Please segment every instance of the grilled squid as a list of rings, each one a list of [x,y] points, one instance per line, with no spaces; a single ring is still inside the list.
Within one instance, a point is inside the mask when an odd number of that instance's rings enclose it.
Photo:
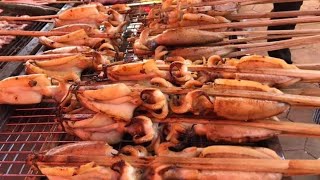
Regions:
[[[148,117],[144,116],[136,116],[138,117],[134,117],[131,121],[126,127],[126,132],[133,136],[133,141],[137,144],[141,144],[147,142],[151,142],[156,136],[156,130],[154,129],[152,121]]]
[[[168,79],[168,73],[164,71],[159,70],[155,61],[153,60],[145,60],[147,61],[124,64],[112,66],[107,68],[106,73],[108,78],[113,81],[124,80],[141,80],[150,79],[156,77],[162,77]]]
[[[180,62],[174,62],[170,64],[170,68],[169,70],[172,81],[178,84],[183,84],[187,82],[188,81],[193,80],[193,78],[191,72],[189,72],[187,67],[184,63]]]
[[[68,165],[64,166],[44,165],[38,165],[39,170],[51,180],[62,179],[78,179],[82,180],[89,179],[99,179],[102,177],[108,177],[111,179],[118,179],[121,175],[116,171],[112,170],[110,167],[100,166],[93,162],[92,162],[77,166]],[[49,159],[53,162],[62,160],[59,155],[68,156],[102,156],[113,157],[114,154],[117,154],[117,151],[107,144],[101,142],[85,141],[80,142],[62,145],[49,150],[49,151],[44,154],[53,158]]]
[[[208,140],[218,142],[224,141],[225,142],[240,143],[251,142],[255,142],[271,138],[276,136],[281,133],[278,131],[266,129],[265,128],[249,127],[236,125],[218,124],[197,124],[193,126],[194,133],[200,136],[205,136]]]
[[[120,84],[103,85],[101,88],[94,90],[88,90],[78,91],[76,95],[81,104],[85,107],[95,112],[102,113],[106,114],[112,117],[126,121],[130,121],[133,116],[134,111],[140,104],[139,98],[134,95],[129,88],[125,85],[120,83]]]
[[[0,81],[0,104],[35,104],[40,103],[43,97],[51,97],[59,102],[66,97],[70,85],[68,85],[63,82],[59,82],[54,80],[50,78],[44,74],[33,74],[31,75],[23,75],[15,77],[9,77]]]
[[[180,178],[193,180],[194,179],[233,179],[248,180],[252,179],[267,180],[279,180],[282,178],[282,174],[278,173],[239,171],[210,170],[206,170],[205,168],[185,168],[177,166],[157,163],[149,168],[143,178],[152,179],[180,179]],[[252,148],[248,147],[226,146],[210,146],[208,147],[199,149],[201,154],[197,157],[206,158],[222,158],[257,159],[281,159],[274,151],[266,148]],[[182,151],[176,153],[186,154]]]
[[[173,87],[173,84],[166,80],[166,79],[158,77],[154,77],[156,78],[152,78],[150,81],[150,84],[153,85],[159,86],[160,87],[164,87],[168,88]]]
[[[203,91],[199,90],[195,90],[190,92],[189,92],[184,96],[180,102],[177,103],[180,105],[176,105],[175,101],[173,100],[170,101],[170,108],[174,113],[181,114],[185,113],[190,111],[197,115],[202,114],[206,114],[211,111],[214,105],[213,104],[210,99],[210,97]]]
[[[83,70],[96,67],[100,64],[103,63],[109,63],[107,62],[102,62],[105,60],[101,57],[95,56],[98,58],[89,57],[79,54],[81,55],[76,55],[59,58],[55,59],[39,61],[35,60],[30,60],[26,62],[26,72],[29,74],[45,74],[49,76],[50,77],[57,79],[61,81],[72,81],[79,82],[80,80],[81,74]]]
[[[148,151],[147,150],[144,146],[136,145],[138,146],[127,145],[123,147],[122,147],[120,151],[120,153],[127,156],[144,157],[148,155]]]
[[[189,147],[180,151],[174,151],[170,150],[170,148],[174,148],[178,145],[171,142],[165,142],[163,143],[162,143],[156,148],[155,149],[157,155],[160,156],[184,157],[198,157],[202,149],[202,148],[193,147]]]
[[[165,136],[165,140],[171,142],[175,144],[177,144],[181,142],[181,137],[183,137],[187,136],[188,133],[191,132],[192,128],[193,125],[188,123],[169,123],[167,124],[166,125],[164,131]]]
[[[154,117],[161,119],[163,119],[167,116],[169,112],[168,107],[167,100],[166,96],[159,90],[157,89],[153,89],[149,88],[151,89],[146,89],[141,92],[140,95],[142,102],[142,107],[146,108],[147,111],[151,113]],[[160,113],[157,112],[160,111]]]
[[[103,141],[108,143],[109,144],[115,144],[120,142],[121,141],[124,134],[125,128],[124,128],[126,123],[121,121],[116,121],[110,117],[104,114],[98,113],[91,118],[75,121],[65,121],[64,120],[63,125],[66,131],[70,134],[76,135],[77,136],[83,140],[99,141]]]
[[[59,14],[58,18],[55,19],[55,25],[59,27],[60,26],[71,24],[85,23],[87,24],[98,25],[102,22],[107,20],[111,16],[108,14],[106,14],[107,10],[108,9],[101,4],[97,3],[94,4],[82,5],[83,6],[74,7],[66,10]]]

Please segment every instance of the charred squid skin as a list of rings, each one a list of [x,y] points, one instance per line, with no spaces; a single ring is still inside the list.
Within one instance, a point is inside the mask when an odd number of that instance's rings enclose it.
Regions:
[[[160,45],[154,40],[150,40],[146,42],[146,48],[147,46],[149,50],[155,51],[155,49]]]

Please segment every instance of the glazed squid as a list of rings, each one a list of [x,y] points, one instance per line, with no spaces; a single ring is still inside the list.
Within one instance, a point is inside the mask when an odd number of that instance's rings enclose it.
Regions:
[[[119,13],[115,10],[111,8],[108,8],[99,3],[96,3],[92,4],[82,5],[72,8],[68,9],[65,11],[59,14],[58,18],[55,19],[55,26],[60,26],[72,24],[76,24],[83,23],[98,26],[103,22],[106,21],[110,22],[112,25],[117,26],[124,22],[124,16]]]
[[[130,63],[108,67],[107,68],[105,74],[108,78],[109,79],[113,81],[130,80],[141,80],[150,79],[154,77],[158,77],[169,78],[169,73],[164,71],[159,70],[158,68],[155,60],[149,59],[151,60],[147,60],[140,62]]]
[[[254,170],[250,171],[235,171],[213,170],[209,170],[193,168],[185,168],[177,166],[175,167],[172,165],[167,165],[157,166],[155,165],[148,170],[144,178],[151,179],[178,179],[182,177],[185,179],[236,179],[247,180],[251,179],[272,180],[278,180],[282,179],[282,174],[278,173],[256,172]],[[259,159],[281,159],[275,152],[269,149],[265,148],[237,147],[239,146],[208,146],[210,147],[202,148],[190,147],[183,150],[179,152],[173,152],[165,148],[158,153],[159,156],[176,156],[189,157],[214,158],[228,158]],[[162,146],[167,146],[165,145],[159,145]]]
[[[169,0],[162,4],[162,9],[158,8],[154,8],[150,10],[147,17],[148,23],[148,27],[152,29],[154,32],[158,32],[159,29],[165,30],[166,29],[182,27],[202,25],[207,24],[211,24],[228,23],[231,22],[222,15],[227,15],[236,10],[236,6],[232,7],[232,5],[228,7],[226,6],[220,5],[221,7],[204,6],[200,7],[191,7],[186,9],[182,9],[183,4],[179,3],[176,5],[171,5],[172,1]]]
[[[157,137],[156,129],[158,124],[153,124],[151,120],[147,117],[143,116],[139,116],[135,117],[129,122],[117,120],[107,115],[101,113],[97,113],[91,118],[81,120],[73,121],[63,120],[62,125],[67,133],[78,137],[83,140],[88,141],[101,141],[105,142],[109,144],[116,144],[120,142],[126,133],[131,135],[133,140],[137,144],[141,144],[146,142],[150,142]]]
[[[54,165],[37,165],[38,169],[51,180],[62,179],[78,179],[82,180],[89,179],[105,179],[106,176],[108,180],[109,179],[136,179],[133,177],[137,176],[133,167],[129,164],[123,161],[119,161],[107,166],[98,165],[94,162],[89,162],[79,166],[71,165],[60,166]],[[50,159],[52,162],[59,161],[59,155],[68,156],[90,156],[113,157],[119,152],[107,144],[100,142],[94,142],[85,141],[81,142],[73,143],[56,147],[44,153],[44,156],[50,156],[55,157]],[[29,161],[36,161],[33,159],[29,159]]]
[[[239,125],[232,124],[228,124],[227,120],[226,123],[217,124],[213,123],[207,124],[202,124],[180,123],[170,123],[166,124],[164,132],[165,138],[168,141],[173,144],[183,144],[188,138],[192,138],[195,134],[200,137],[205,137],[207,141],[214,142],[240,143],[257,142],[271,138],[276,136],[282,133],[281,131],[272,129],[256,127],[249,126],[244,123]]]
[[[0,81],[0,104],[36,104],[41,102],[44,97],[50,97],[54,99],[59,102],[64,99],[68,92],[69,85],[62,82],[57,81],[48,77],[47,75],[43,74],[35,74],[31,75],[23,75],[14,77],[10,77]]]
[[[173,101],[170,102],[170,108],[174,113],[181,114],[190,111],[195,114],[209,114],[213,113],[219,117],[222,117],[227,119],[242,120],[251,120],[269,118],[276,115],[280,114],[289,108],[287,104],[279,102],[273,101],[252,99],[248,98],[224,97],[211,97],[207,96],[201,91],[196,90],[187,94],[182,100],[179,105],[175,105]],[[204,104],[201,107],[200,104]]]
[[[144,29],[139,38],[134,44],[134,49],[135,53],[139,55],[144,53],[141,52],[148,51],[153,51],[159,46],[186,46],[206,44],[209,43],[222,41],[224,37],[223,35],[219,33],[200,30],[192,29],[173,29],[167,30],[160,34],[155,36],[149,36],[149,33],[150,29]],[[202,38],[205,37],[207,38]]]
[[[97,48],[101,46],[105,41],[111,41],[105,38],[93,37],[89,36],[84,29],[80,29],[61,36],[54,36],[44,37],[46,36],[39,37],[39,41],[44,45],[51,48],[58,48],[72,46],[86,46],[92,48]]]
[[[102,112],[111,116],[128,121],[132,118],[135,110],[139,105],[139,110],[144,110],[148,111],[151,115],[160,119],[164,119],[168,114],[168,108],[167,99],[165,95],[159,90],[151,88],[142,90],[141,92],[136,91],[132,91],[129,87],[123,84],[114,84],[112,85],[105,85],[102,89],[94,90],[86,90],[82,92],[78,92],[76,95],[83,106],[93,111],[98,112]]]
[[[273,74],[269,72],[264,73],[265,69],[271,68],[276,69],[299,70],[296,66],[287,64],[282,59],[274,58],[266,56],[261,56],[257,55],[245,56],[240,59],[222,59],[220,56],[214,55],[206,59],[191,61],[189,59],[178,56],[171,57],[166,59],[166,61],[172,62],[169,66],[169,71],[173,80],[184,79],[185,77],[185,80],[178,83],[179,85],[186,83],[190,78],[190,73],[194,73],[198,74],[192,78],[202,83],[212,82],[216,79],[220,78],[229,79],[246,80],[259,82],[270,86],[283,87],[289,86],[297,82],[301,81],[305,81],[307,82],[312,81],[310,77],[307,76],[299,77],[292,76],[292,74]],[[191,72],[187,66],[193,66],[195,65],[199,65],[199,68],[195,67]],[[175,78],[174,73],[179,72],[179,79]],[[210,67],[207,69],[200,69],[203,67]],[[263,70],[254,70],[260,68]]]
[[[81,74],[83,70],[88,69],[97,69],[98,66],[102,64],[107,64],[110,62],[107,57],[103,56],[100,54],[93,53],[93,57],[87,57],[81,54],[77,55],[69,56],[55,59],[39,61],[35,60],[28,60],[26,63],[26,72],[29,74],[45,74],[53,78],[57,79],[61,81],[72,81],[79,82],[81,78]]]

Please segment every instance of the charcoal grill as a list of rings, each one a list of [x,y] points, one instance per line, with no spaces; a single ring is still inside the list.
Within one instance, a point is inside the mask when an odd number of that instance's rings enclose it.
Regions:
[[[27,165],[25,161],[28,155],[35,152],[44,151],[56,146],[79,141],[79,139],[64,132],[61,128],[56,118],[57,108],[57,104],[52,100],[46,99],[41,103],[36,105],[12,106],[0,106],[1,117],[0,126],[0,179],[12,179],[16,180],[23,179],[40,179],[44,177],[41,173]],[[137,6],[129,16],[131,22],[126,28],[123,34],[123,43],[120,47],[125,54],[125,60],[130,61],[137,59],[133,54],[132,44],[125,40],[132,35],[138,36],[142,20],[146,17],[146,13],[142,7]],[[40,52],[45,48],[38,44],[38,40],[35,38],[28,40],[24,38],[15,39],[16,46],[9,46],[7,51],[1,50],[2,55],[15,55],[36,54]],[[21,63],[5,63],[0,74],[1,79],[14,75],[23,74],[23,67]],[[281,147],[277,138],[275,138],[260,143],[257,145],[268,147],[276,151],[279,155],[283,157]],[[37,23],[41,31],[52,29],[52,24]],[[209,144],[202,137],[194,140],[198,146],[204,146]],[[123,146],[131,143],[131,140],[124,140],[114,148],[119,149]],[[21,47],[18,53],[15,47]],[[90,78],[94,74],[85,74]]]

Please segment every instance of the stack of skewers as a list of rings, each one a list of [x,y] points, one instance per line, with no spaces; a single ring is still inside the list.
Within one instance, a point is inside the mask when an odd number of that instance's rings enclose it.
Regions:
[[[113,62],[119,52],[112,41],[104,38],[117,38],[121,27],[114,34],[109,27],[105,33],[95,29],[101,22],[100,16],[114,27],[125,24],[121,14],[100,5],[86,5],[71,9],[55,17],[57,24],[69,24],[49,32],[31,32],[35,37],[47,33],[48,37],[40,37],[41,42],[47,46],[58,49],[51,50],[42,55],[23,57],[12,57],[13,60],[33,59],[25,62],[28,75],[4,79],[0,83],[0,103],[5,104],[31,104],[40,103],[44,97],[50,97],[58,101],[61,111],[58,119],[63,129],[68,133],[78,137],[85,141],[57,147],[45,152],[30,156],[29,162],[51,179],[63,178],[68,179],[175,179],[281,179],[282,175],[297,175],[320,174],[320,162],[313,160],[283,160],[272,150],[265,148],[253,148],[242,146],[221,145],[205,147],[196,147],[188,142],[189,137],[198,136],[206,138],[208,142],[236,144],[253,143],[280,135],[320,137],[320,129],[318,125],[278,121],[277,116],[292,106],[320,107],[320,98],[285,93],[287,87],[300,82],[314,83],[320,81],[320,72],[315,70],[303,70],[306,66],[289,65],[280,59],[255,55],[245,56],[239,59],[222,57],[232,57],[250,53],[254,48],[265,51],[274,48],[282,48],[304,43],[300,40],[313,39],[312,43],[318,42],[318,30],[262,32],[266,35],[272,34],[277,37],[287,35],[304,37],[266,45],[250,44],[222,45],[247,40],[225,40],[228,35],[248,34],[247,32],[229,31],[218,32],[204,31],[197,29],[210,29],[234,27],[232,23],[226,26],[220,23],[212,25],[214,17],[210,14],[198,13],[202,9],[215,13],[211,3],[231,2],[226,0],[209,2],[197,2],[204,5],[208,3],[210,8],[181,3],[174,4],[168,1],[159,8],[151,11],[150,16],[156,11],[184,13],[184,8],[190,10],[186,20],[197,21],[205,19],[197,28],[160,25],[153,29],[155,23],[176,23],[182,19],[160,22],[153,16],[153,24],[148,24],[133,45],[137,54],[149,55],[148,59],[132,63],[122,62]],[[81,77],[82,71],[88,68],[94,68],[103,82],[84,81]],[[129,136],[133,143],[118,150],[110,146],[121,143],[125,136]],[[285,20],[290,23],[319,21],[316,16],[311,18],[291,18]],[[223,16],[239,18],[243,16],[219,12],[224,23],[229,19]],[[82,11],[88,7],[88,14],[78,20],[73,13]],[[245,51],[232,51],[240,46],[250,48]],[[124,4],[115,7],[127,9]],[[115,14],[106,17],[109,10]],[[104,39],[96,43],[95,38],[100,38]],[[159,27],[166,30],[159,33]],[[206,45],[201,48],[193,45]],[[87,17],[94,17],[89,22]],[[91,24],[78,24],[87,22]],[[268,38],[274,36],[262,36]]]

